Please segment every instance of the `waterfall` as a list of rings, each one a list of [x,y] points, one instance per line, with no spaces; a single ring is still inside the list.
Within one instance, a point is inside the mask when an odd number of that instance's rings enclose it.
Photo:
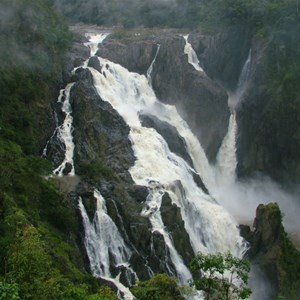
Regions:
[[[235,109],[235,108],[242,100],[243,96],[247,89],[250,75],[251,67],[251,63],[252,51],[250,48],[248,56],[245,62],[240,75],[239,78],[237,86],[234,92],[233,93],[229,93],[228,104],[231,109]]]
[[[160,49],[160,44],[157,44],[157,50],[153,60],[150,65],[150,67],[148,69],[146,74],[147,76],[148,81],[150,85],[152,84],[152,80],[151,75],[153,70],[153,66],[156,60],[156,58]]]
[[[132,279],[138,280],[136,273],[130,267],[128,261],[131,255],[131,252],[124,242],[115,224],[108,214],[105,202],[105,200],[96,188],[94,191],[94,198],[96,199],[97,207],[92,224],[90,221],[81,198],[79,198],[78,206],[81,213],[85,233],[84,242],[87,253],[89,258],[91,271],[95,277],[100,277],[114,284],[118,290],[118,296],[125,300],[133,300],[134,298],[129,289],[122,284],[119,279],[122,271],[113,279],[109,268],[113,265],[116,268],[122,268],[125,272],[126,279],[130,286],[133,284]],[[70,102],[70,91],[75,83],[69,83],[66,88],[61,90],[57,102],[62,104],[62,112],[66,115],[62,125],[58,126],[44,148],[43,155],[47,155],[47,148],[52,139],[56,134],[65,146],[65,157],[63,162],[52,172],[56,175],[60,176],[65,175],[64,171],[68,163],[72,167],[68,175],[75,175],[74,164],[73,162],[74,146],[72,134],[72,108]],[[90,56],[94,56],[98,48],[98,44],[102,42],[108,35],[103,33],[99,34],[87,34],[90,41],[84,44],[90,48]],[[72,74],[80,67],[86,68],[88,63],[87,59],[81,66],[73,69]]]
[[[226,185],[233,184],[236,179],[236,168],[237,164],[236,149],[236,141],[237,129],[236,116],[235,112],[232,112],[229,121],[228,130],[226,135],[223,140],[222,144],[218,152],[216,162],[216,183],[219,185]]]
[[[165,192],[163,187],[158,182],[152,181],[149,182],[150,192],[146,200],[146,204],[141,213],[144,216],[149,217],[152,227],[153,232],[157,231],[162,235],[167,246],[170,252],[170,256],[175,268],[178,275],[179,281],[183,284],[187,284],[189,279],[191,279],[191,274],[185,265],[182,259],[176,250],[171,239],[169,235],[165,229],[161,216],[160,212],[160,208],[163,196]],[[171,269],[169,266],[169,270]]]
[[[72,114],[71,116],[72,110],[71,105],[69,100],[70,98],[70,93],[74,83],[69,83],[65,89],[61,90],[60,95],[57,102],[59,103],[63,103],[61,111],[65,114],[65,118],[62,125],[61,125],[56,129],[56,133],[59,139],[65,146],[65,150],[64,159],[62,163],[53,171],[54,174],[60,176],[64,175],[64,171],[67,167],[69,165],[68,175],[73,175],[75,174],[73,158],[74,150],[75,146],[74,146],[72,133],[73,129],[72,125],[73,119]]]
[[[116,278],[112,278],[110,270],[111,265],[115,266],[116,268],[122,266],[126,268],[127,278],[132,274],[136,276],[130,267],[128,261],[131,255],[131,251],[126,246],[115,224],[107,213],[105,201],[99,191],[95,189],[94,192],[94,196],[97,202],[97,208],[94,217],[93,222],[91,223],[81,199],[79,199],[79,209],[81,213],[85,233],[84,242],[89,259],[92,273],[95,277],[100,277],[113,282],[124,295],[124,300],[132,300],[133,297],[128,288],[119,282],[119,274]]]
[[[237,164],[236,149],[236,144],[237,128],[235,108],[237,104],[241,101],[244,94],[247,88],[250,75],[251,59],[251,48],[245,62],[240,75],[237,86],[234,92],[228,92],[228,105],[231,109],[231,115],[229,121],[228,130],[226,135],[223,140],[222,144],[218,152],[217,156],[215,169],[216,177],[216,181],[218,185],[224,186],[233,185],[236,179],[236,168]]]
[[[61,111],[65,114],[65,118],[62,124],[57,127],[52,135],[44,147],[42,156],[46,157],[47,153],[48,147],[54,137],[56,136],[64,146],[65,150],[63,162],[55,169],[54,168],[53,174],[59,176],[68,175],[72,176],[75,175],[75,171],[73,159],[74,151],[75,146],[73,142],[73,138],[72,134],[73,130],[72,122],[73,122],[72,112],[72,108],[70,102],[70,96],[71,90],[75,83],[73,82],[68,84],[65,88],[60,90],[59,96],[57,102],[62,104]],[[85,43],[84,45],[90,48],[90,57],[95,55],[98,48],[98,44],[102,42],[109,35],[106,33],[92,33],[85,36],[89,38],[89,42]],[[82,65],[73,69],[72,73],[75,73],[76,70],[81,67],[87,67],[88,59]]]
[[[149,108],[144,108],[144,113],[155,115],[159,119],[171,125],[177,129],[179,135],[184,139],[187,150],[192,160],[194,169],[191,168],[191,171],[199,175],[206,187],[210,190],[215,184],[214,175],[214,171],[212,167],[211,167],[207,158],[205,152],[196,136],[192,132],[189,127],[186,121],[183,120],[177,111],[176,107],[171,105],[166,105],[156,100],[153,105],[148,107]]]
[[[193,176],[196,172],[210,191],[215,186],[214,169],[209,163],[202,147],[197,138],[191,131],[188,125],[180,116],[174,106],[164,104],[158,101],[151,86],[151,74],[160,48],[157,44],[157,51],[147,71],[147,76],[132,73],[121,66],[103,58],[99,59],[101,71],[89,67],[93,77],[95,87],[101,99],[110,103],[113,107],[123,118],[130,128],[129,136],[136,159],[134,166],[129,171],[136,185],[148,186],[149,193],[141,212],[142,216],[149,218],[153,232],[159,232],[163,238],[170,255],[172,266],[168,266],[171,274],[174,267],[177,276],[182,284],[187,284],[191,275],[174,245],[172,238],[163,222],[160,211],[163,195],[167,193],[175,205],[180,209],[185,228],[190,238],[192,247],[195,253],[199,251],[206,253],[223,252],[230,251],[237,256],[241,256],[245,249],[245,244],[238,231],[236,222],[211,196],[206,194],[196,183]],[[107,212],[105,201],[100,192],[95,189],[94,196],[97,202],[97,209],[92,223],[89,219],[81,199],[78,203],[82,218],[85,234],[84,242],[90,262],[91,270],[94,276],[104,278],[114,283],[121,293],[123,298],[127,300],[133,299],[132,293],[119,281],[120,274],[112,279],[111,266],[117,268],[122,266],[125,270],[129,283],[131,277],[136,275],[129,265],[131,251],[126,245],[115,224],[109,216]],[[155,129],[143,127],[139,118],[140,114],[153,115],[176,128],[179,134],[185,141],[186,149],[192,160],[192,166],[180,157],[171,152],[166,141]],[[61,175],[68,161],[73,166],[71,175],[75,175],[73,160],[74,146],[72,136],[72,111],[69,99],[73,82],[60,92],[59,103],[64,99],[62,110],[66,113],[66,120],[66,132],[57,130],[61,136],[65,136],[64,141],[66,146],[72,143],[72,147],[66,147],[64,163],[55,170],[55,174]],[[90,41],[84,44],[89,47],[91,56],[96,54],[99,45],[108,34],[86,34]],[[189,62],[199,71],[203,71],[200,66],[196,55],[186,38],[185,52],[188,56]],[[83,63],[82,67],[88,68],[88,60]],[[234,139],[231,134],[226,140],[230,141]],[[197,299],[203,298],[199,294]]]
[[[154,93],[145,76],[130,72],[121,66],[101,57],[98,62],[105,70],[105,74],[90,67],[94,80],[94,84],[101,98],[111,103],[131,128],[129,136],[136,159],[135,165],[129,171],[136,184],[148,186],[151,191],[151,183],[156,182],[161,186],[161,192],[169,192],[173,201],[180,207],[186,230],[190,237],[195,251],[216,252],[229,250],[238,255],[244,250],[243,241],[239,234],[236,224],[231,216],[209,196],[204,193],[196,184],[191,173],[195,172],[185,161],[170,151],[166,142],[153,128],[142,127],[139,118],[139,114],[145,114],[155,111],[158,118],[166,120],[173,119],[177,129],[188,142],[193,135],[187,125],[180,117],[175,109],[161,103],[157,100]],[[188,150],[191,157],[196,156],[196,149],[203,149],[196,138],[189,142]],[[206,157],[201,161],[194,160],[198,165],[197,169],[201,169],[202,164],[209,169]],[[173,192],[179,182],[181,183],[184,197]],[[174,265],[178,264],[175,256],[171,257]],[[181,269],[179,277],[186,278],[184,273]],[[163,224],[160,224],[160,231],[164,232]],[[166,243],[171,253],[173,249]],[[156,204],[156,211],[160,206]],[[206,177],[203,171],[202,177]]]
[[[107,33],[87,33],[85,36],[87,37],[89,41],[83,44],[86,46],[90,49],[90,57],[94,56],[96,53],[98,49],[98,45],[102,43],[104,40],[109,34]]]
[[[204,71],[201,67],[199,63],[199,61],[196,53],[192,47],[192,46],[188,41],[188,36],[190,35],[184,35],[183,38],[184,38],[186,43],[184,49],[184,53],[187,54],[188,58],[188,61],[197,71],[204,72]]]

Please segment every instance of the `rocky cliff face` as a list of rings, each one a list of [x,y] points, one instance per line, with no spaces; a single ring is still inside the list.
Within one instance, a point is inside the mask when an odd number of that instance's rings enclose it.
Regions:
[[[161,233],[157,231],[152,232],[152,227],[148,219],[140,215],[149,192],[147,188],[135,185],[128,170],[134,165],[135,159],[128,136],[129,128],[121,117],[112,107],[109,103],[102,100],[95,89],[91,72],[85,68],[78,68],[75,73],[71,74],[72,69],[79,66],[89,56],[85,47],[80,46],[85,40],[84,36],[79,35],[72,51],[65,70],[65,82],[74,82],[70,95],[70,103],[72,107],[73,125],[73,140],[75,145],[74,160],[75,171],[80,177],[80,182],[75,186],[71,195],[74,203],[80,196],[92,222],[96,208],[96,200],[92,189],[97,188],[105,199],[108,214],[117,226],[125,242],[132,252],[129,263],[136,272],[140,280],[150,278],[151,272],[158,273],[164,272],[176,274],[176,269],[170,257],[170,252]],[[197,134],[197,126],[204,123],[206,128],[213,127],[218,122],[221,133],[217,129],[211,130],[207,151],[214,148],[215,153],[226,131],[228,119],[227,99],[223,90],[206,76],[199,76],[187,62],[187,59],[183,53],[184,39],[180,36],[171,32],[163,32],[160,36],[157,32],[154,39],[151,33],[142,38],[134,35],[127,40],[113,35],[104,42],[97,54],[123,65],[131,71],[138,72],[142,74],[146,73],[157,51],[157,43],[161,43],[162,51],[159,55],[153,69],[153,85],[157,85],[157,93],[161,93],[165,102],[177,105],[184,96],[186,104],[179,108],[183,114],[188,114],[189,109],[194,114],[189,118]],[[188,234],[186,232],[179,208],[171,202],[169,195],[165,194],[163,198],[161,210],[162,219],[167,230],[173,238],[175,246],[179,254],[187,265],[194,254]],[[187,153],[184,141],[173,127],[163,123],[153,116],[146,116],[140,115],[141,120],[145,126],[157,128],[170,144],[171,150],[193,164]],[[60,164],[63,158],[64,148],[58,139],[52,139],[48,149],[48,155],[56,166]],[[133,281],[125,275],[125,270],[121,267],[111,268],[111,272],[114,277],[121,271],[121,281],[129,286]],[[94,57],[90,57],[88,65],[99,70],[99,61]],[[183,89],[178,96],[171,88],[173,84],[183,85]],[[215,95],[220,107],[214,111],[207,101],[214,101]],[[62,122],[64,115],[60,113],[60,104],[56,112],[58,124]],[[205,111],[211,118],[202,119],[198,117],[196,112],[201,110],[200,116]],[[169,67],[173,70],[172,82],[168,81],[170,74],[165,72]],[[195,180],[207,192],[200,178],[195,174]],[[198,101],[197,108],[193,107],[193,103]],[[179,85],[176,89],[178,95],[180,89]],[[171,95],[176,95],[176,99],[171,99]],[[171,58],[164,61],[168,54]],[[68,173],[67,167],[64,173]]]
[[[296,249],[289,239],[282,224],[282,216],[279,207],[276,203],[271,203],[267,205],[260,204],[257,208],[254,223],[254,231],[252,232],[249,226],[241,226],[241,234],[250,242],[250,248],[248,252],[248,255],[253,264],[258,264],[262,269],[272,284],[273,290],[271,294],[271,299],[274,299],[279,294],[284,295],[289,299],[296,299],[299,294],[298,285],[298,278],[299,270],[300,254]]]
[[[227,106],[227,96],[225,90],[203,73],[197,71],[188,62],[187,55],[184,54],[184,48],[185,42],[182,35],[171,30],[151,31],[150,30],[139,33],[132,32],[120,34],[114,34],[110,37],[101,45],[97,55],[108,59],[122,65],[131,71],[146,75],[146,73],[157,51],[159,44],[160,46],[152,72],[152,84],[157,96],[162,102],[175,105],[178,111],[187,122],[194,133],[200,141],[210,161],[214,161],[215,157],[227,130],[229,116],[230,112]]]
[[[241,100],[235,108],[239,125],[238,154],[240,175],[244,176],[260,169],[270,171],[266,166],[275,158],[267,152],[268,148],[257,144],[266,133],[261,125],[271,102],[268,92],[264,85],[267,69],[264,63],[268,54],[269,44],[258,40],[250,41],[245,32],[233,32],[214,37],[208,37],[198,34],[191,35],[191,40],[199,54],[205,73],[197,71],[189,63],[183,50],[185,42],[182,36],[172,31],[145,31],[142,36],[133,32],[127,35],[113,34],[102,43],[96,55],[109,59],[126,67],[131,71],[146,75],[148,69],[157,53],[156,59],[152,72],[152,85],[159,99],[163,102],[174,105],[193,130],[204,148],[210,160],[214,161],[217,152],[227,130],[229,114],[226,91],[234,91],[240,74],[252,43],[249,77]],[[148,279],[152,272],[157,273],[164,272],[176,274],[176,269],[172,262],[162,234],[158,231],[153,231],[149,219],[141,216],[141,210],[149,192],[145,187],[134,184],[129,172],[135,161],[129,138],[129,128],[121,117],[108,102],[102,100],[94,87],[92,75],[89,69],[79,67],[73,75],[71,70],[81,64],[88,56],[87,49],[80,44],[86,39],[79,35],[65,70],[65,82],[74,81],[70,96],[70,101],[73,111],[74,140],[75,146],[74,160],[76,173],[81,176],[80,181],[72,195],[73,199],[81,197],[91,220],[96,208],[96,200],[93,194],[93,187],[97,188],[106,200],[107,211],[117,226],[126,244],[132,251],[130,262],[140,279]],[[194,254],[179,209],[170,199],[169,195],[165,194],[162,201],[161,214],[166,229],[172,234],[176,248],[186,264]],[[271,226],[261,225],[258,212],[255,235],[249,233],[249,239],[253,244],[249,256],[258,257],[259,263],[264,265],[267,272],[274,269],[278,275],[281,271],[274,265],[276,249],[266,257],[261,253],[269,250],[267,246],[275,234],[275,241],[281,226],[271,220]],[[161,121],[154,116],[140,114],[142,126],[155,128],[167,141],[172,151],[191,163],[184,140],[179,136],[175,128]],[[56,166],[61,162],[63,149],[58,141],[53,140],[49,148],[49,156]],[[88,65],[96,69],[100,68],[99,61],[95,56],[89,59]],[[195,182],[207,193],[200,177],[195,176]],[[280,284],[277,274],[272,280],[277,288]],[[239,43],[243,43],[242,51],[238,54],[236,48]],[[122,272],[123,283],[131,284]],[[64,116],[58,113],[60,107],[57,108],[58,123]],[[114,275],[123,270],[111,270]],[[231,48],[236,55],[232,58]],[[224,52],[216,51],[224,47]],[[268,140],[263,141],[269,146]]]
[[[232,28],[228,30],[221,31],[215,34],[208,35],[202,34],[199,32],[192,33],[190,36],[190,40],[198,56],[202,66],[209,77],[218,82],[228,91],[232,91],[236,88],[243,65],[247,58],[247,57],[251,43],[251,36],[247,29],[242,26],[238,28]]]
[[[238,29],[234,28],[224,32],[209,36],[191,35],[191,41],[204,69],[210,78],[218,81],[229,93],[233,93],[242,88],[243,92],[235,108],[237,117],[238,129],[237,151],[238,161],[238,177],[249,177],[257,172],[263,172],[279,182],[299,181],[299,157],[297,133],[297,112],[291,108],[288,98],[282,92],[283,86],[281,82],[274,84],[276,74],[285,68],[284,61],[286,57],[287,47],[283,42],[279,42],[271,38],[266,39],[254,37],[244,28]],[[243,82],[243,87],[239,87],[239,78],[249,53],[250,57],[249,67],[246,82]]]

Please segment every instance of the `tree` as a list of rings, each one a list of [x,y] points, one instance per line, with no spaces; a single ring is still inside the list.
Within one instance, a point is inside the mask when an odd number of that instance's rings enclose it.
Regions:
[[[204,291],[206,295],[206,299],[233,300],[246,299],[251,295],[251,290],[247,286],[249,276],[250,266],[249,262],[235,257],[229,252],[225,254],[218,253],[206,255],[202,253],[198,253],[195,258],[191,261],[190,268],[194,276],[194,279],[191,283],[196,289]]]
[[[139,300],[182,300],[184,299],[181,295],[176,279],[172,278],[165,274],[157,274],[152,278],[146,281],[140,281],[131,291],[135,297]]]

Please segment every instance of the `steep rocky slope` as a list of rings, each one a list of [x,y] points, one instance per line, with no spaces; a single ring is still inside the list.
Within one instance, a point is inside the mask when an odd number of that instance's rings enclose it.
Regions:
[[[253,226],[255,227],[253,233],[248,226],[241,226],[241,232],[250,243],[250,248],[247,254],[254,264],[257,264],[261,267],[272,284],[273,290],[271,294],[272,298],[276,297],[278,294],[290,299],[296,299],[300,295],[299,286],[299,280],[300,254],[290,240],[282,225],[282,215],[277,203],[271,203],[267,205],[260,204],[256,211],[256,215]]]
[[[293,182],[299,182],[299,142],[297,136],[298,128],[297,89],[291,85],[287,90],[288,80],[289,75],[293,81],[294,72],[287,76],[289,69],[288,53],[294,55],[288,38],[282,39],[272,35],[265,37],[254,36],[249,30],[237,26],[212,34],[207,36],[191,35],[191,41],[206,72],[213,79],[218,81],[229,93],[233,93],[239,88],[243,88],[243,95],[235,106],[239,131],[237,143],[238,167],[238,177],[247,177],[259,172],[263,173],[282,183]],[[243,87],[239,87],[238,80],[248,56],[249,60],[247,77]]]
[[[229,110],[227,106],[227,96],[225,91],[216,83],[203,73],[197,71],[188,62],[184,50],[185,41],[181,33],[170,30],[149,30],[135,31],[131,31],[114,34],[106,40],[100,48],[97,54],[120,64],[124,66],[131,71],[146,75],[146,73],[157,51],[158,51],[156,61],[153,67],[152,80],[154,90],[157,96],[162,102],[174,105],[182,116],[188,123],[193,132],[197,136],[209,159],[213,162],[227,129],[229,116]]]

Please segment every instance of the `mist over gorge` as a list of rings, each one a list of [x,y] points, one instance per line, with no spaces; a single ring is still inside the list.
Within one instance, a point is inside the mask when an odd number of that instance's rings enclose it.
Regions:
[[[41,278],[42,286],[31,285],[38,297],[45,297],[45,289],[51,291],[53,299],[65,299],[71,292],[89,296],[104,284],[112,287],[121,299],[134,299],[133,288],[139,281],[148,280],[160,272],[176,277],[180,285],[187,285],[192,276],[188,265],[199,250],[203,253],[230,252],[239,257],[247,256],[253,264],[250,283],[253,294],[250,299],[273,299],[281,294],[292,299],[298,295],[299,254],[288,238],[281,222],[294,241],[298,240],[300,225],[298,219],[299,210],[298,189],[299,180],[298,131],[298,72],[297,47],[299,42],[294,35],[299,25],[295,1],[282,1],[269,10],[269,3],[242,2],[234,9],[221,1],[85,1],[56,1],[56,6],[29,0],[23,5],[23,16],[18,2],[0,4],[8,13],[3,22],[1,41],[9,40],[8,47],[1,47],[1,56],[8,58],[1,71],[2,103],[0,152],[1,164],[1,229],[3,233],[1,259],[8,262],[0,275],[19,286],[24,300],[32,292],[23,282]],[[36,263],[34,276],[11,278],[5,270],[21,275],[22,266],[15,259],[19,244],[28,241],[40,250],[38,258],[57,272],[43,273]],[[57,23],[56,31],[48,39],[49,27],[42,27],[43,19],[31,20],[30,15],[47,11],[53,28]],[[177,296],[189,299],[204,299],[203,294],[188,295],[179,291]],[[63,19],[54,9],[62,11],[70,21],[69,33]],[[57,290],[45,288],[49,278],[58,285]],[[56,63],[53,69],[44,68],[51,60]],[[77,22],[96,23],[102,27]],[[274,18],[281,21],[271,26]],[[54,50],[60,47],[61,55]]]

